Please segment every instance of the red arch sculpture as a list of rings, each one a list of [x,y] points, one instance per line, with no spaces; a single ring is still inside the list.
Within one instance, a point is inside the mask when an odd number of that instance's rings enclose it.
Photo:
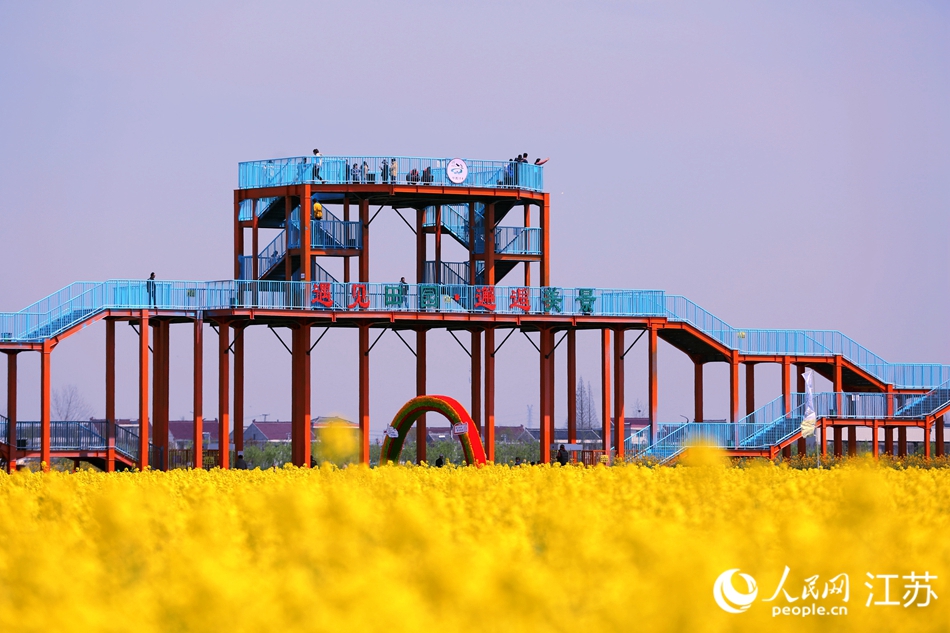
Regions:
[[[454,429],[464,431],[456,434],[461,444],[467,464],[480,466],[486,463],[485,451],[477,429],[470,416],[463,406],[451,397],[439,395],[427,395],[414,398],[405,404],[396,415],[388,428],[381,450],[380,465],[393,461],[398,462],[405,439],[414,422],[423,414],[429,412],[439,413],[448,419]],[[464,430],[459,428],[458,425],[464,425]]]

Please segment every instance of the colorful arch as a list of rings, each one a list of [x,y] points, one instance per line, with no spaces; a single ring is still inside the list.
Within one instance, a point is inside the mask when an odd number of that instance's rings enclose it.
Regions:
[[[461,445],[467,464],[483,465],[487,463],[484,447],[477,429],[466,409],[457,401],[451,397],[439,395],[426,395],[414,398],[405,404],[396,415],[387,431],[381,450],[380,465],[393,461],[398,462],[405,439],[411,427],[424,413],[431,412],[439,413],[448,419],[453,428],[460,424],[465,425],[465,430],[457,435]],[[389,430],[391,427],[395,432]]]

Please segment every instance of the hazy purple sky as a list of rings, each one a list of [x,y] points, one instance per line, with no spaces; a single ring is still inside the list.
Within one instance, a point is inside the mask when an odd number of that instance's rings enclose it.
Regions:
[[[325,154],[456,156],[504,160],[519,152],[551,157],[544,183],[552,195],[553,284],[658,289],[685,295],[735,326],[839,329],[890,361],[950,363],[947,237],[950,233],[950,8],[937,2],[641,3],[486,2],[467,4],[408,2],[1,3],[0,16],[0,310],[15,311],[75,280],[119,278],[215,279],[232,277],[232,200],[238,161],[304,154],[316,146]],[[356,416],[356,334],[350,330],[330,333],[315,351],[313,413]],[[247,415],[289,418],[289,356],[266,329],[249,333]],[[61,344],[53,355],[54,386],[75,383],[102,415],[104,327],[100,324]],[[389,333],[372,352],[372,425],[379,430],[413,392],[410,353]],[[537,354],[520,335],[499,352],[498,423],[524,422],[526,405],[537,401]],[[413,236],[394,214],[385,212],[373,224],[371,275],[376,282],[413,275]],[[679,352],[661,344],[660,418],[692,416],[691,365]],[[449,337],[438,335],[431,342],[430,389],[468,401],[467,357]],[[190,328],[174,327],[172,417],[191,416]],[[122,327],[119,416],[135,416],[133,333]],[[34,353],[21,358],[21,420],[37,415],[38,362]],[[707,418],[727,416],[725,365],[707,368]],[[627,401],[646,400],[646,366],[641,343],[627,358]],[[598,386],[595,335],[581,336],[579,372]],[[761,367],[756,392],[762,403],[779,392],[777,368]],[[207,368],[206,417],[215,416],[215,367]],[[558,364],[557,424],[564,418],[563,353]]]

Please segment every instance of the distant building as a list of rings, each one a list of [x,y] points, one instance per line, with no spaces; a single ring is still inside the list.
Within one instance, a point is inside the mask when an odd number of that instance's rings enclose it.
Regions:
[[[276,420],[254,420],[244,428],[244,443],[286,443],[291,441],[292,433],[292,422]],[[311,441],[317,441],[319,430],[333,424],[341,424],[358,430],[357,424],[338,417],[317,417],[311,421]],[[231,437],[233,443],[233,431]]]

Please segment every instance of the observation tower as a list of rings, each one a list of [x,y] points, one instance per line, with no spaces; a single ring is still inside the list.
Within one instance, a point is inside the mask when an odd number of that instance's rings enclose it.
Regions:
[[[585,460],[643,458],[672,461],[696,440],[716,444],[733,455],[773,458],[807,450],[800,426],[808,408],[815,411],[822,455],[831,439],[834,454],[856,453],[858,426],[871,429],[873,453],[906,454],[908,427],[924,430],[926,457],[944,454],[944,414],[950,411],[950,365],[889,363],[838,331],[735,328],[684,297],[653,290],[560,287],[550,276],[550,197],[543,189],[543,167],[523,162],[446,158],[339,156],[317,155],[240,163],[234,199],[234,279],[226,281],[113,280],[102,282],[77,282],[20,311],[0,314],[0,350],[7,355],[7,416],[0,416],[0,453],[9,465],[20,457],[85,459],[109,470],[124,466],[166,468],[174,464],[169,447],[169,342],[173,325],[188,324],[194,343],[194,444],[201,447],[203,427],[203,338],[209,326],[217,337],[218,437],[228,438],[234,416],[233,449],[243,450],[245,329],[256,326],[290,330],[293,464],[308,466],[311,459],[311,357],[328,328],[357,328],[359,459],[369,462],[371,362],[373,346],[391,329],[415,354],[416,395],[426,395],[427,331],[443,329],[470,337],[471,385],[468,404],[489,460],[494,459],[496,353],[514,332],[537,332],[541,462],[550,462],[554,437],[555,355],[566,353],[568,443],[576,441],[576,333],[581,330],[600,331],[602,446],[585,452]],[[52,421],[50,407],[50,365],[55,345],[100,320],[105,323],[105,421]],[[663,340],[693,361],[694,420],[685,423],[658,420],[657,341]],[[373,221],[381,213],[397,213],[415,236],[415,279],[370,279],[370,244],[392,236],[373,236]],[[115,414],[115,324],[124,320],[138,328],[138,430],[118,426]],[[634,433],[625,433],[624,370],[626,353],[643,337],[648,350],[648,427]],[[17,416],[17,356],[29,352],[40,353],[40,420],[22,421]],[[729,369],[729,421],[704,422],[704,365],[723,362]],[[755,366],[763,362],[782,366],[776,399],[759,407],[754,400]],[[807,396],[804,381],[807,368],[831,381],[832,391]],[[442,255],[446,238],[466,253],[461,261],[446,261]],[[418,459],[425,460],[425,417],[416,422]],[[229,467],[229,450],[211,454],[217,466]],[[745,413],[741,413],[740,373],[745,368]],[[202,450],[194,450],[187,464],[203,467]],[[343,269],[338,280],[326,268]]]

